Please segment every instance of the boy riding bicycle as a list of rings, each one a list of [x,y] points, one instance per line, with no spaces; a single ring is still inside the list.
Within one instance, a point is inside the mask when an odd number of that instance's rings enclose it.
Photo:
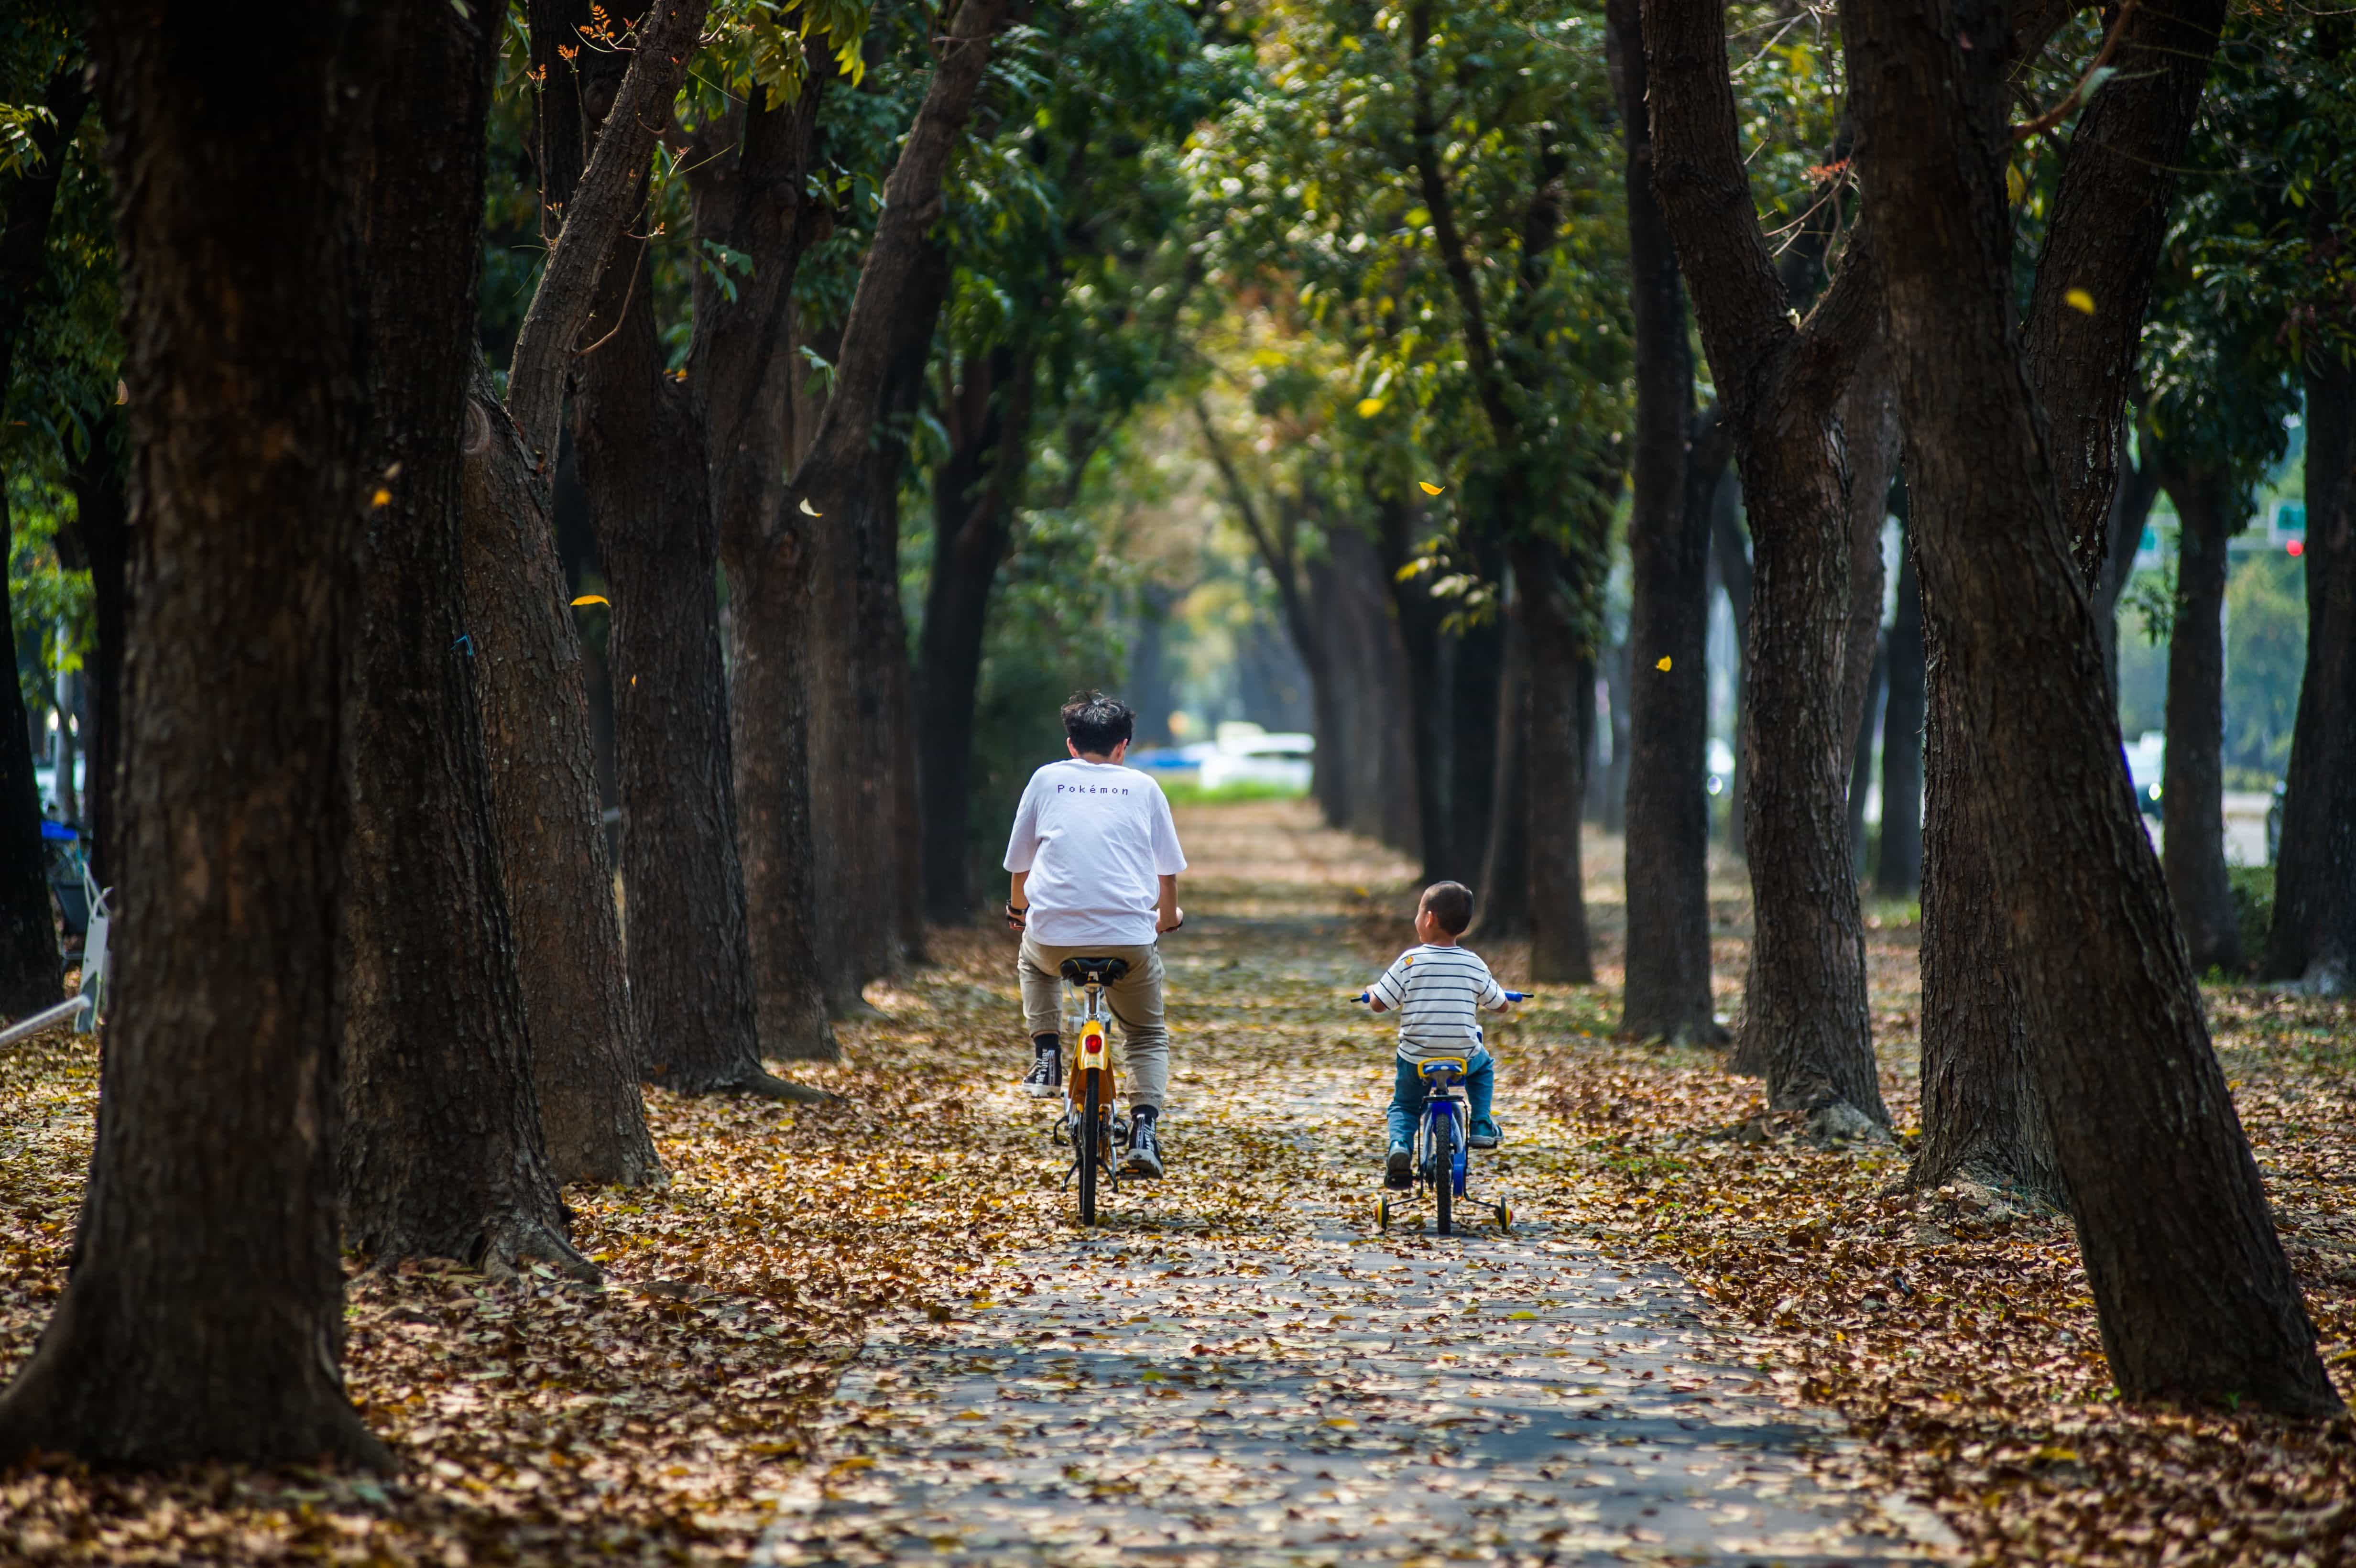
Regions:
[[[1509,1009],[1510,998],[1478,956],[1456,943],[1472,920],[1472,894],[1463,884],[1444,880],[1424,890],[1414,923],[1421,944],[1405,951],[1367,991],[1373,1010],[1400,1012],[1394,1094],[1387,1111],[1388,1151],[1385,1163],[1385,1185],[1401,1190],[1410,1186],[1415,1121],[1426,1097],[1420,1065],[1436,1058],[1464,1058],[1469,1065],[1464,1081],[1471,1103],[1470,1147],[1495,1148],[1501,1135],[1492,1115],[1495,1069],[1477,1023],[1477,1009],[1485,1007],[1501,1013]]]
[[[1022,795],[1003,863],[1012,878],[1006,912],[1010,927],[1023,933],[1017,967],[1035,1059],[1021,1085],[1034,1099],[1062,1095],[1060,965],[1073,955],[1124,959],[1128,973],[1105,987],[1133,1081],[1124,1173],[1153,1178],[1164,1173],[1157,1126],[1168,1081],[1168,1039],[1162,1011],[1163,968],[1154,940],[1183,922],[1177,901],[1177,876],[1186,866],[1166,796],[1152,778],[1122,765],[1133,732],[1134,714],[1127,706],[1095,690],[1076,694],[1061,709],[1071,757],[1037,769]]]

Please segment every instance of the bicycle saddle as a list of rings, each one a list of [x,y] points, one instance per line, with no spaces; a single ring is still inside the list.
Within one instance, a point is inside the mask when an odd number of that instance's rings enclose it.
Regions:
[[[1115,957],[1076,956],[1066,959],[1060,965],[1060,973],[1065,979],[1075,984],[1087,984],[1092,973],[1099,984],[1116,984],[1128,974],[1130,966],[1127,961]]]

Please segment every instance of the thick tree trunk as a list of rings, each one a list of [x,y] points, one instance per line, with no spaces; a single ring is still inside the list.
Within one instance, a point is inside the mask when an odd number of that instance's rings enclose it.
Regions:
[[[598,317],[611,336],[586,357],[575,401],[575,439],[614,602],[608,649],[616,687],[626,954],[631,1003],[648,1082],[689,1092],[787,1092],[761,1065],[732,781],[732,754],[716,592],[717,530],[702,432],[686,389],[665,374],[644,259],[607,270]]]
[[[1624,865],[1627,934],[1622,1034],[1686,1042],[1720,1043],[1726,1033],[1714,1020],[1707,876],[1709,804],[1704,784],[1707,763],[1709,498],[1726,464],[1729,444],[1715,410],[1705,425],[1694,417],[1694,368],[1683,287],[1671,239],[1653,190],[1653,159],[1640,9],[1635,0],[1612,0],[1607,7],[1610,48],[1624,138],[1636,387],[1629,549],[1631,561],[1629,774]]]
[[[2227,540],[2244,522],[2233,485],[2220,473],[2198,470],[2163,473],[2180,518],[2177,588],[2169,644],[2165,712],[2168,742],[2162,787],[2163,869],[2178,923],[2196,972],[2238,969],[2243,956],[2223,849],[2222,767],[2223,606],[2228,571]]]
[[[349,828],[339,725],[368,482],[357,461],[369,441],[359,253],[374,27],[354,27],[347,6],[294,9],[238,37],[236,92],[187,63],[217,58],[221,20],[214,7],[117,0],[94,18],[118,217],[140,581],[158,585],[135,605],[124,783],[124,864],[181,870],[128,880],[94,1153],[64,1296],[0,1404],[0,1456],[38,1448],[99,1464],[391,1462],[347,1400],[339,1373],[344,1300],[336,1214],[342,1018],[336,974]]]
[[[819,155],[818,109],[832,74],[824,48],[812,48],[812,71],[794,103],[746,105],[735,148],[698,147],[694,184],[696,234],[745,254],[752,268],[729,297],[699,271],[687,389],[701,411],[730,599],[728,692],[738,846],[762,1054],[787,1060],[838,1060],[819,959],[831,922],[818,900],[809,795],[808,678],[805,665],[809,608],[803,533],[816,522],[786,510],[785,482],[795,385],[808,371],[793,347],[792,286],[801,254],[830,229],[830,211],[808,195],[809,171]],[[762,544],[771,536],[788,541],[770,560]]]
[[[1449,674],[1447,751],[1443,754],[1449,771],[1450,838],[1454,879],[1469,882],[1478,880],[1495,803],[1498,708],[1505,659],[1505,629],[1501,616],[1494,616],[1449,639],[1454,645]],[[1487,573],[1494,581],[1503,560],[1499,551]],[[1583,791],[1570,799],[1575,813],[1584,797]]]
[[[894,967],[921,932],[904,929],[916,841],[905,831],[913,795],[906,648],[897,582],[897,490],[929,343],[950,282],[949,260],[931,234],[942,208],[942,177],[970,115],[1007,0],[972,0],[958,8],[937,48],[937,66],[891,176],[835,359],[833,388],[785,500],[822,520],[815,531],[813,614],[809,619],[810,712],[808,747],[819,900],[840,926],[841,941],[819,954],[832,1008],[853,1009],[864,981]],[[748,746],[772,743],[757,730],[744,738]],[[773,528],[766,549],[781,548],[783,530]]]
[[[1842,15],[1872,220],[1909,240],[1884,259],[1929,635],[1954,703],[1959,759],[1980,784],[1990,897],[2005,911],[2032,1051],[2114,1375],[2129,1400],[2237,1401],[2302,1413],[2339,1409],[2202,1019],[2198,988],[2128,787],[2096,637],[2016,329],[2009,211],[2005,185],[2013,88],[2001,51],[1960,49],[1954,18],[1885,0],[1849,0]],[[2169,16],[2193,99],[2222,10]]]
[[[1704,0],[1647,0],[1643,7],[1657,195],[1693,292],[1705,347],[1733,427],[1752,543],[1753,574],[1744,697],[1746,835],[1756,926],[1736,1066],[1765,1075],[1772,1105],[1807,1110],[1822,1131],[1839,1133],[1889,1125],[1872,1051],[1866,998],[1862,925],[1843,811],[1852,723],[1847,690],[1853,476],[1839,414],[1853,373],[1879,334],[1879,285],[1869,219],[1848,240],[1837,275],[1802,325],[1791,325],[1784,289],[1752,214],[1737,133],[1721,10]]]
[[[1922,602],[1911,530],[1901,562],[1895,613],[1887,635],[1887,690],[1882,726],[1880,843],[1874,885],[1879,895],[1895,899],[1912,898],[1921,891],[1924,856],[1922,799],[1926,684]]]
[[[969,813],[976,704],[990,599],[1009,541],[1028,448],[1035,358],[1028,350],[1000,348],[965,367],[965,379],[947,401],[953,426],[951,450],[933,479],[935,554],[918,654],[916,721],[927,917],[941,923],[964,924],[973,918],[976,896],[969,879]]]
[[[344,939],[346,1133],[341,1157],[347,1238],[380,1265],[412,1257],[449,1257],[507,1275],[529,1259],[555,1263],[582,1279],[597,1274],[564,1240],[565,1221],[541,1128],[516,955],[500,875],[460,571],[460,498],[468,368],[477,360],[476,300],[487,116],[497,38],[492,24],[420,5],[425,13],[387,31],[369,198],[373,496],[346,735],[353,834]]]
[[[475,690],[487,752],[500,868],[512,923],[531,1045],[531,1062],[550,1162],[559,1181],[636,1186],[662,1181],[665,1173],[649,1135],[637,1083],[640,1063],[596,775],[583,651],[550,521],[550,492],[484,369],[476,368],[466,415],[462,557],[468,633],[475,649]]]
[[[1440,630],[1443,611],[1429,592],[1424,573],[1399,578],[1417,541],[1410,535],[1416,514],[1404,502],[1377,496],[1379,560],[1392,597],[1396,621],[1405,657],[1406,690],[1421,865],[1420,877],[1425,884],[1452,878],[1456,872],[1450,797],[1448,703]]]
[[[1375,546],[1362,530],[1345,522],[1327,527],[1324,555],[1308,562],[1312,600],[1324,617],[1323,637],[1334,652],[1336,754],[1326,754],[1322,738],[1319,771],[1346,771],[1344,827],[1413,855],[1419,848],[1407,665],[1390,595]]]
[[[1495,792],[1489,835],[1475,891],[1477,901],[1474,934],[1484,943],[1524,937],[1532,933],[1532,813],[1550,806],[1535,806],[1529,795],[1527,771],[1532,671],[1529,665],[1526,585],[1516,581],[1515,603],[1509,613],[1498,702],[1498,721],[1494,741]]]
[[[1927,659],[1928,727],[1913,766],[1928,772],[1929,812],[1914,836],[1922,913],[1920,946],[1922,1140],[1907,1172],[1907,1185],[1928,1191],[1962,1177],[2043,1205],[2067,1206],[2052,1131],[2039,1096],[2025,1019],[2028,1014],[2010,955],[2008,907],[1991,894],[1983,845],[1994,826],[1977,816],[1980,792],[1967,775],[1972,750],[1961,738],[1954,676],[1935,650]],[[1890,849],[1890,805],[1885,784],[1885,869]],[[1918,656],[1923,651],[1918,594],[1914,635]],[[1913,571],[1911,539],[1905,576]]]
[[[1580,721],[1579,703],[1592,712],[1593,664],[1573,615],[1558,558],[1543,546],[1525,543],[1513,551],[1528,647],[1528,720],[1524,768],[1528,784],[1529,891],[1534,983],[1592,985],[1594,975],[1583,888],[1579,803],[1583,795],[1586,731]]]
[[[2324,995],[2344,995],[2356,987],[2356,373],[2327,351],[2316,350],[2307,367],[2306,535],[2304,545],[2308,615],[2306,661],[2287,773],[2266,971],[2276,978],[2302,980]]]

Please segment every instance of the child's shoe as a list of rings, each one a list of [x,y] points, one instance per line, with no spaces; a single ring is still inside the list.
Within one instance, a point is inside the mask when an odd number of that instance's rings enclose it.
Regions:
[[[1121,1172],[1147,1179],[1159,1179],[1165,1173],[1158,1139],[1158,1113],[1151,1107],[1135,1107]]]
[[[1385,1186],[1393,1189],[1406,1189],[1411,1186],[1411,1150],[1404,1146],[1395,1146],[1389,1150],[1385,1168]]]
[[[1468,1140],[1469,1147],[1478,1150],[1494,1149],[1499,1146],[1502,1136],[1500,1127],[1494,1117],[1476,1117],[1472,1122]]]
[[[1056,1036],[1040,1036],[1034,1041],[1034,1061],[1030,1070],[1020,1082],[1020,1088],[1032,1098],[1052,1099],[1063,1094],[1065,1085],[1060,1068],[1060,1044]]]

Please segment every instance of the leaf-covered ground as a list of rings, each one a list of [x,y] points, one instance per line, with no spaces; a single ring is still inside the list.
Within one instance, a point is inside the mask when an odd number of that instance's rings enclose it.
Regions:
[[[828,1108],[648,1096],[672,1185],[657,1192],[575,1189],[576,1239],[605,1266],[606,1286],[490,1287],[459,1270],[416,1269],[354,1280],[348,1365],[352,1395],[406,1462],[391,1479],[217,1469],[165,1477],[91,1476],[59,1464],[0,1473],[0,1562],[709,1563],[809,1552],[809,1528],[867,1480],[854,1416],[902,1445],[920,1442],[926,1403],[874,1380],[894,1356],[960,1355],[1036,1311],[1066,1339],[1023,1340],[1020,1354],[1125,1356],[1136,1386],[1101,1398],[1170,1404],[1173,1420],[1260,1422],[1269,1443],[1336,1451],[1306,1472],[1432,1456],[1515,1433],[1514,1397],[1599,1401],[1630,1417],[1653,1392],[1646,1356],[1667,1356],[1731,1424],[1772,1400],[1798,1429],[1828,1420],[1853,1435],[1815,1448],[1797,1486],[1866,1499],[1929,1499],[1971,1561],[2338,1563],[2356,1559],[2356,1449],[2348,1426],[2123,1411],[2111,1395],[2067,1224],[1944,1197],[1889,1197],[1903,1151],[1821,1152],[1779,1123],[1715,1055],[1612,1042],[1617,843],[1589,841],[1605,985],[1547,995],[1499,1041],[1510,1145],[1494,1169],[1528,1221],[1524,1258],[1452,1249],[1451,1267],[1496,1266],[1477,1287],[1430,1277],[1431,1240],[1367,1238],[1374,1133],[1353,1167],[1350,1121],[1376,1106],[1294,1092],[1380,1061],[1379,1029],[1339,1007],[1333,976],[1404,944],[1404,866],[1314,826],[1301,805],[1193,808],[1181,822],[1201,870],[1186,899],[1204,928],[1170,939],[1179,1062],[1171,1179],[1108,1201],[1107,1236],[1076,1236],[1035,1106],[1007,1093],[1020,1044],[1001,936],[937,934],[932,966],[870,993],[887,1017],[847,1029],[849,1063],[798,1074],[845,1097]],[[2211,993],[2222,1051],[2336,1376],[2356,1393],[2356,1228],[2348,1213],[2356,1022],[2349,1008],[2245,989]],[[58,1296],[91,1137],[97,1061],[88,1045],[54,1038],[0,1051],[0,1371],[22,1360]],[[1486,1355],[1612,1307],[1566,1295],[1580,1266],[1596,1292],[1633,1290],[1687,1325],[1613,1338],[1577,1383],[1489,1375],[1468,1413],[1437,1412],[1397,1342],[1427,1322]],[[1877,911],[1872,965],[1886,1093],[1902,1128],[1914,1117],[1912,912]],[[1748,923],[1739,879],[1719,869],[1719,984],[1731,1009]],[[1327,1378],[1363,1376],[1387,1423],[1314,1414]],[[1073,1268],[1110,1270],[1154,1300],[1110,1324],[1101,1287],[1074,1292]],[[1076,1505],[1129,1499],[1119,1467],[1065,1478]],[[996,1353],[949,1366],[948,1390],[1019,1380]],[[1153,1378],[1176,1336],[1208,1362],[1194,1384]],[[1581,1507],[1542,1487],[1515,1504],[1580,1531]],[[1238,1372],[1247,1327],[1265,1329],[1266,1388]],[[1323,1273],[1280,1289],[1287,1249],[1319,1253]],[[1237,1474],[1237,1518],[1266,1506],[1267,1476]],[[1600,1497],[1622,1477],[1601,1452],[1580,1475]],[[1048,1560],[1098,1561],[1111,1548],[1076,1540]],[[1564,1272],[1549,1296],[1526,1290],[1538,1267]],[[1511,946],[1487,954],[1501,975],[1519,973]],[[1258,1280],[1271,1300],[1244,1306],[1240,1280]],[[1226,1284],[1191,1282],[1199,1253]],[[1464,1535],[1440,1550],[1502,1551]]]

